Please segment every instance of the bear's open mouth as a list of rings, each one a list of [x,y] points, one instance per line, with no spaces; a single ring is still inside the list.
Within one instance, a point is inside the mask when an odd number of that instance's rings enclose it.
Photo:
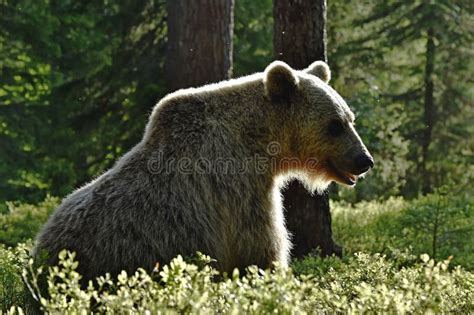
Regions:
[[[357,180],[357,176],[353,174],[340,170],[329,160],[327,160],[327,164],[329,169],[341,182],[350,186],[356,185],[355,184]]]

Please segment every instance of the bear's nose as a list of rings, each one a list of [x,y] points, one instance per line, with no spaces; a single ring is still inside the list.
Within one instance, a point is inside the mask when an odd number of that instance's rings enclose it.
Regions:
[[[367,172],[368,170],[374,166],[374,162],[373,158],[369,154],[363,153],[362,153],[355,158],[355,167],[358,173],[357,175]]]

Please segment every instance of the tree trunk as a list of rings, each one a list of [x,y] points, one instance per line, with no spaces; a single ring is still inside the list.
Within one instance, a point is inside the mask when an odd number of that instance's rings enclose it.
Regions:
[[[326,17],[326,0],[274,0],[274,53],[276,59],[284,61],[294,68],[303,69],[316,60],[326,60],[326,31],[325,27]],[[293,235],[293,256],[301,257],[319,248],[322,256],[334,254],[342,256],[342,249],[332,240],[331,219],[328,194],[324,193],[311,196],[299,181],[293,181],[283,193],[286,212],[286,220],[288,229]]]
[[[434,89],[433,79],[434,65],[434,58],[435,50],[433,29],[429,29],[427,33],[426,56],[424,84],[425,84],[424,107],[424,125],[422,143],[422,159],[421,164],[423,180],[422,181],[423,184],[422,189],[423,194],[427,194],[431,191],[430,174],[427,165],[429,149],[431,142],[433,126],[435,122],[435,118],[434,95],[433,97]]]
[[[274,20],[274,54],[276,59],[284,61],[293,67],[299,69],[303,69],[316,60],[322,60],[326,61],[326,29],[325,25],[326,21],[326,0],[274,0],[274,6],[273,10]]]
[[[172,91],[176,89],[202,85],[230,78],[232,66],[232,51],[233,17],[234,0],[167,0],[168,20],[168,34],[167,53],[165,65],[166,78],[168,90]]]

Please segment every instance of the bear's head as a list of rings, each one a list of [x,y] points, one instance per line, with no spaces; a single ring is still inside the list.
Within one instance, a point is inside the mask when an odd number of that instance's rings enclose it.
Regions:
[[[373,159],[355,129],[354,124],[354,115],[342,97],[332,88],[328,84],[331,75],[328,65],[321,61],[317,61],[310,65],[307,69],[300,71],[295,70],[283,62],[275,61],[266,68],[263,81],[266,95],[284,118],[281,128],[284,134],[282,158],[295,159],[300,163],[289,163],[293,168],[288,171],[303,176],[304,181],[313,188],[325,188],[331,181],[335,181],[352,186],[356,183],[358,176],[365,174],[373,165]]]

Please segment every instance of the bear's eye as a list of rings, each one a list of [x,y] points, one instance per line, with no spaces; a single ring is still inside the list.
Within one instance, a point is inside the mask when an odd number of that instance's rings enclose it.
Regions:
[[[342,134],[344,129],[342,122],[338,120],[333,120],[329,123],[328,128],[328,132],[330,136],[336,137]]]

